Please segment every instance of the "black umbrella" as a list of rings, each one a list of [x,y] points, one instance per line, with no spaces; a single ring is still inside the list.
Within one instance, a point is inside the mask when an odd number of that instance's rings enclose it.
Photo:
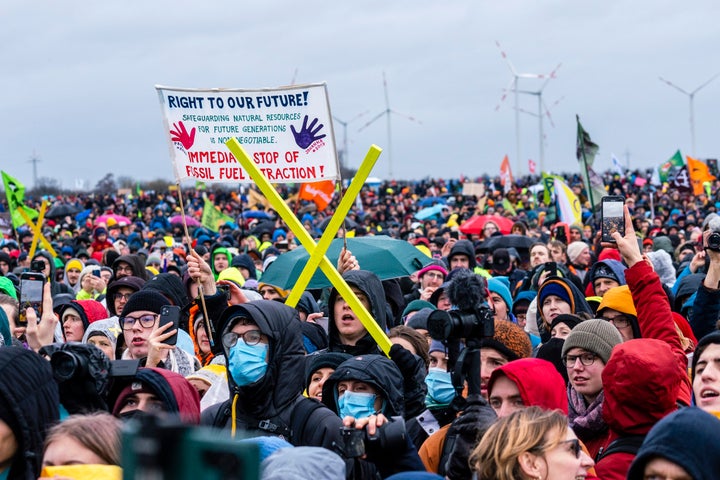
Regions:
[[[275,222],[266,220],[265,221],[261,221],[251,229],[250,233],[255,236],[260,237],[265,233],[272,235],[276,228],[275,226]]]
[[[481,243],[478,247],[478,251],[483,252],[492,251],[499,248],[515,248],[520,254],[520,251],[528,251],[531,245],[539,241],[528,236],[509,234],[511,235],[494,236]]]
[[[349,218],[344,219],[344,225],[347,230],[352,230],[357,228],[360,224]],[[332,219],[332,217],[326,217],[320,224],[318,228],[324,231],[327,227],[329,223]]]
[[[73,205],[67,204],[57,204],[53,206],[46,212],[45,217],[51,219],[60,218],[68,216],[72,216],[80,212],[81,210],[80,208]]]

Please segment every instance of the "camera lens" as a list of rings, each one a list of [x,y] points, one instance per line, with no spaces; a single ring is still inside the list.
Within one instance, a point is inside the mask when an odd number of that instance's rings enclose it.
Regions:
[[[453,323],[451,317],[446,311],[440,310],[434,310],[428,317],[427,324],[428,332],[433,339],[440,340],[446,340],[451,336],[453,329]]]
[[[50,361],[54,376],[58,382],[61,382],[69,380],[74,377],[80,366],[80,361],[73,353],[62,351],[57,351],[52,356]]]

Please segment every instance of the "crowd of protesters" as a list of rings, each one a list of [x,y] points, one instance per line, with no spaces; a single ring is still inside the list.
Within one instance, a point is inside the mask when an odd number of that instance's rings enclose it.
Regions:
[[[261,478],[528,479],[712,479],[720,472],[720,258],[720,183],[701,196],[649,184],[647,171],[605,175],[608,194],[624,196],[624,232],[611,232],[612,242],[602,241],[598,214],[593,213],[579,177],[566,177],[584,207],[581,222],[565,224],[534,178],[527,176],[505,189],[498,179],[396,182],[364,188],[338,236],[390,236],[410,243],[427,258],[413,275],[386,279],[363,267],[367,259],[343,249],[336,266],[356,297],[393,344],[386,354],[336,287],[306,290],[293,308],[284,303],[292,291],[267,281],[277,259],[300,246],[295,234],[262,197],[247,191],[195,191],[151,192],[129,195],[77,193],[49,199],[54,206],[66,205],[72,213],[46,218],[39,228],[56,255],[34,242],[33,230],[22,225],[0,241],[0,478],[120,478],[122,425],[157,418],[218,429],[217,438],[250,443],[260,452]],[[319,239],[339,202],[339,194],[324,211],[294,196],[291,187],[279,186],[279,192],[311,236]],[[43,273],[45,279],[41,309],[23,302],[21,283],[27,272]],[[215,229],[201,225],[206,196],[229,219]],[[463,334],[440,339],[432,323],[449,316],[466,327]],[[481,214],[484,222],[471,231],[465,223]],[[26,206],[37,206],[41,199],[25,198]],[[135,366],[121,375],[119,365]],[[181,220],[183,204],[189,234]],[[164,322],[175,311],[175,322]]]

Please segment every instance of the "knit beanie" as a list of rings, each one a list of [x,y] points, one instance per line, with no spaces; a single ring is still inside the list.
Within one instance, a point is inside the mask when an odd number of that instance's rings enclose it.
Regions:
[[[602,312],[603,309],[608,308],[615,310],[619,312],[637,317],[637,313],[629,287],[626,285],[614,287],[606,291],[598,308],[597,312]]]
[[[447,352],[447,347],[440,341],[436,340],[432,340],[430,344],[429,351],[428,353],[432,353],[437,351],[445,353]]]
[[[229,267],[219,273],[217,281],[225,280],[223,281],[231,281],[239,287],[243,287],[245,283],[245,279],[239,269],[235,267]]]
[[[170,304],[170,301],[160,293],[154,290],[141,290],[132,294],[125,305],[120,316],[124,317],[133,312],[143,310],[150,311],[159,315],[163,306]]]
[[[426,266],[417,272],[417,277],[420,278],[429,271],[437,271],[443,274],[445,278],[448,274],[447,270],[440,260],[436,260],[430,264]]]
[[[432,310],[436,310],[436,307],[432,303],[422,300],[417,299],[409,302],[405,308],[402,313],[402,318],[413,312],[417,312],[424,308],[428,308]]]
[[[322,368],[331,368],[334,370],[345,361],[351,358],[349,354],[338,352],[331,352],[325,351],[320,353],[316,353],[305,356],[305,382],[304,386],[306,389],[309,387],[312,375],[315,372]]]
[[[616,327],[607,321],[599,319],[593,319],[582,322],[574,328],[570,334],[565,340],[562,350],[562,356],[565,357],[568,351],[574,348],[580,348],[599,356],[606,365],[611,355],[612,349],[623,341],[621,336]]]
[[[500,280],[496,278],[490,278],[486,280],[488,285],[488,290],[497,294],[502,298],[506,305],[508,310],[511,311],[513,306],[512,296],[508,287]]]
[[[491,338],[483,338],[481,341],[481,348],[492,348],[508,358],[509,361],[530,357],[532,353],[532,346],[528,336],[519,326],[511,322],[504,320],[494,320],[495,335]]]
[[[539,309],[541,312],[541,307],[548,296],[553,295],[558,297],[573,307],[574,305],[573,298],[570,290],[561,282],[548,279],[541,286],[537,296]]]
[[[408,319],[405,325],[415,330],[419,329],[428,330],[427,322],[430,315],[433,311],[438,309],[434,306],[431,308],[424,308],[418,311]]]
[[[65,271],[67,271],[72,268],[74,268],[82,271],[84,266],[83,267],[83,263],[79,260],[75,258],[74,258],[70,260],[65,264]]]
[[[554,318],[550,326],[550,331],[556,326],[561,323],[563,323],[568,326],[572,330],[579,324],[585,320],[575,315],[571,314],[560,314]]]
[[[569,261],[573,262],[577,259],[584,249],[589,248],[585,242],[580,241],[576,241],[569,244],[567,248],[567,254]]]
[[[671,255],[664,250],[658,250],[646,254],[652,263],[655,271],[658,275],[665,286],[672,288],[676,281],[676,271],[673,265]]]

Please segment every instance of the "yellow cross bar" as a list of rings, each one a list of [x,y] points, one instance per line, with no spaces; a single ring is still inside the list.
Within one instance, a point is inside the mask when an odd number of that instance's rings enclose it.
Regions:
[[[33,237],[29,254],[31,260],[34,256],[38,241],[45,247],[45,249],[51,253],[53,257],[57,257],[57,254],[48,240],[43,236],[41,228],[47,207],[47,202],[45,199],[41,205],[39,216],[35,225],[25,211],[19,207],[18,211],[29,226],[33,232]]]
[[[308,252],[313,255],[318,246],[310,235],[270,183],[234,137],[225,142],[228,147],[240,164],[246,170],[276,211],[282,218]],[[356,314],[363,325],[378,344],[382,351],[388,354],[392,344],[385,333],[375,321],[337,270],[327,258],[323,251],[319,263],[319,267]],[[378,146],[372,145],[360,169],[367,169],[368,174],[382,150]],[[334,226],[335,233],[345,217],[335,214],[328,226],[328,231]],[[310,278],[315,271],[304,270],[303,274],[309,273]],[[328,237],[327,241],[328,246],[333,237]],[[365,162],[371,162],[369,169]]]

